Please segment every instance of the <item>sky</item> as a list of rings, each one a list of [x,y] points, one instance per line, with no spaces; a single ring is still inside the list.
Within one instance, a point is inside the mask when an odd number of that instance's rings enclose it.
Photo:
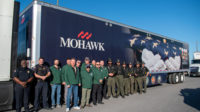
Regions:
[[[193,59],[193,54],[196,50],[196,42],[198,42],[198,48],[200,51],[200,0],[59,0],[59,6],[75,10],[82,12],[111,20],[128,25],[142,29],[172,38],[178,40],[185,42],[189,44],[189,49],[190,59]],[[20,2],[20,11],[27,7],[33,0],[15,0]],[[52,4],[56,4],[57,0],[39,0]]]

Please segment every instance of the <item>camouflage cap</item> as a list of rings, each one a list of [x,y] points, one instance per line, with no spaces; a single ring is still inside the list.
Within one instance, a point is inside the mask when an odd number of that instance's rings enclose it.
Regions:
[[[120,61],[121,60],[117,59],[117,63],[120,63]]]
[[[89,57],[85,57],[85,60],[90,60]]]
[[[137,60],[136,64],[140,64],[139,60],[138,62]]]
[[[126,63],[127,62],[123,61],[123,65],[126,65]]]
[[[108,58],[108,62],[112,62],[112,59],[110,58]]]

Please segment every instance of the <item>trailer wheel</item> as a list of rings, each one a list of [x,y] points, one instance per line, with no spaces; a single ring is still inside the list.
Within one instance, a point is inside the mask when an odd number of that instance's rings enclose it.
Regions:
[[[179,81],[179,74],[175,73],[172,75],[172,82],[173,84],[177,84]]]
[[[168,83],[171,84],[172,84],[172,74],[169,74],[168,77]]]
[[[184,73],[181,73],[180,76],[180,81],[182,84],[185,80],[185,76]]]

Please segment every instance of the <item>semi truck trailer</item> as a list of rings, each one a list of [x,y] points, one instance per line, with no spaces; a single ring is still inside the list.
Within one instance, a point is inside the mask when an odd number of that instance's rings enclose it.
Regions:
[[[193,60],[191,60],[190,71],[189,77],[190,76],[200,76],[200,52],[198,52],[198,49],[196,53],[195,51],[193,54]]]
[[[134,65],[137,61],[144,62],[146,66],[150,71],[151,76],[149,76],[147,81],[148,85],[152,85],[161,83],[166,82],[174,83],[183,82],[185,74],[189,72],[189,54],[188,44],[171,38],[147,31],[113,21],[66,8],[61,7],[38,1],[34,1],[23,11],[20,13],[19,24],[18,47],[18,56],[21,57],[25,56],[30,58],[30,67],[34,67],[37,63],[39,57],[43,57],[49,65],[52,65],[55,58],[59,59],[64,66],[67,58],[75,57],[76,58],[83,61],[85,57],[89,57],[92,59],[99,60],[103,59],[103,60],[107,61],[108,57],[112,59],[114,63],[118,59],[127,63],[132,62]]]
[[[19,6],[20,6],[19,2],[17,2],[13,0],[1,0],[0,7],[0,53],[0,63],[1,61],[0,68],[0,111],[11,109],[13,108],[13,86],[12,75],[11,75],[16,69],[17,65],[17,44],[18,38],[17,40],[18,32],[18,26],[19,10]]]
[[[66,59],[74,57],[77,59],[84,61],[84,57],[90,57],[90,59],[107,61],[108,58],[112,58],[114,64],[118,58],[121,62],[124,61],[128,64],[129,63],[144,62],[146,67],[150,70],[150,74],[147,78],[146,82],[148,86],[160,84],[167,82],[173,84],[180,83],[184,82],[185,75],[189,73],[189,46],[187,43],[141,29],[92,15],[73,10],[39,1],[33,1],[30,5],[21,12],[19,18],[19,22],[17,54],[17,59],[24,57],[28,57],[29,61],[29,67],[32,68],[38,63],[38,59],[42,56],[45,60],[47,65],[52,65],[55,58],[60,60],[62,66],[66,63]]]

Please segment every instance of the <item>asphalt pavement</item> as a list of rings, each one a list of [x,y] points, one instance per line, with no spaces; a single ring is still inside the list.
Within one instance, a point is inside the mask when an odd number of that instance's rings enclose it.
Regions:
[[[89,107],[83,108],[85,109],[77,110],[71,109],[70,112],[200,112],[200,77],[186,77],[186,79],[184,83],[174,84],[168,84],[166,83],[158,86],[150,87],[147,89],[147,93],[143,94],[136,94],[128,96],[124,99],[120,97],[116,99],[115,98],[111,98],[108,100],[104,100],[102,101],[106,104],[98,104],[97,106]],[[62,108],[56,108],[52,110],[44,110],[42,109],[38,112],[65,112],[65,105],[63,105]]]

